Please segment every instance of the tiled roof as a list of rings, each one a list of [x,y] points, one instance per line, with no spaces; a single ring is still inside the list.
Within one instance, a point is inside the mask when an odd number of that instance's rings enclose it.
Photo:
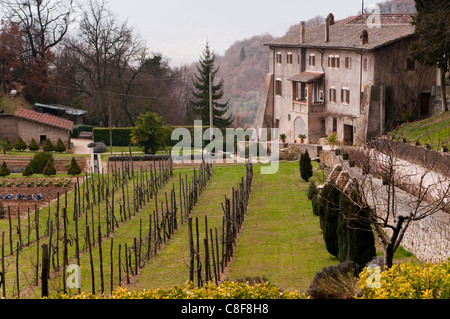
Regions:
[[[361,50],[373,50],[404,38],[411,37],[414,33],[414,27],[411,23],[414,15],[410,14],[382,14],[380,17],[381,23],[381,27],[377,28],[370,28],[367,23],[368,17],[374,17],[366,14],[352,17],[337,21],[329,27],[329,41],[325,43],[325,24],[308,28],[305,31],[305,41],[300,45],[300,32],[296,33],[290,33],[273,41],[273,42],[266,45],[273,46],[286,46],[301,47],[334,48]],[[363,30],[368,31],[368,43],[364,44],[360,43],[360,37]]]
[[[307,72],[303,72],[288,79],[290,81],[298,82],[309,83],[313,81],[317,80],[324,76],[324,74],[322,73]]]
[[[47,114],[39,113],[31,110],[23,109],[19,109],[14,115],[14,116],[28,120],[55,127],[69,131],[72,131],[74,123],[71,121],[58,117]]]

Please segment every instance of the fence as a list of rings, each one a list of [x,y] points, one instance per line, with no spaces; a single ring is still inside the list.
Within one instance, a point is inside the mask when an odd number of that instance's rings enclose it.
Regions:
[[[242,177],[241,182],[238,189],[233,188],[230,199],[225,194],[225,200],[222,204],[223,215],[221,234],[219,238],[217,228],[208,228],[208,217],[205,215],[205,236],[201,243],[199,233],[198,218],[195,219],[195,244],[194,241],[193,218],[189,218],[188,222],[189,232],[188,230],[190,252],[189,263],[189,281],[194,282],[196,276],[197,285],[201,287],[205,282],[214,281],[217,285],[223,273],[234,253],[237,243],[237,237],[241,231],[247,210],[249,197],[250,197],[253,178],[253,167],[250,162],[246,166],[245,177]],[[200,248],[203,244],[204,251],[203,262],[200,253]]]
[[[41,286],[43,297],[49,294],[48,280],[62,273],[62,280],[59,284],[62,293],[68,293],[66,270],[70,263],[80,266],[80,259],[88,254],[91,271],[92,293],[97,293],[95,272],[100,273],[100,292],[105,292],[105,272],[103,258],[104,241],[110,240],[110,255],[111,263],[110,276],[111,291],[115,281],[120,285],[125,278],[121,276],[124,271],[128,283],[131,276],[137,274],[139,269],[172,237],[181,224],[185,223],[205,186],[212,176],[212,165],[203,162],[199,169],[194,168],[192,177],[178,175],[179,189],[175,189],[174,182],[171,190],[158,199],[160,190],[174,179],[172,159],[169,157],[150,162],[147,168],[134,169],[133,161],[112,162],[108,166],[107,174],[95,173],[86,174],[78,179],[73,192],[60,195],[54,204],[48,206],[48,211],[35,207],[34,216],[28,210],[25,224],[19,213],[15,226],[11,217],[11,207],[8,207],[9,225],[7,235],[4,230],[1,235],[1,267],[0,280],[2,297],[20,297],[20,292],[26,287]],[[111,236],[120,227],[134,218],[154,198],[155,210],[148,214],[148,233],[143,233],[144,220],[140,218],[139,233],[134,236],[132,243],[117,246]],[[19,273],[24,258],[32,259],[33,275],[31,282],[29,277],[30,271]],[[100,263],[96,269],[94,263],[94,246],[98,249]],[[118,249],[117,259],[113,264],[113,252]],[[15,265],[15,271],[11,270],[11,265]],[[22,252],[24,257],[18,258]],[[113,279],[118,276],[118,280]]]

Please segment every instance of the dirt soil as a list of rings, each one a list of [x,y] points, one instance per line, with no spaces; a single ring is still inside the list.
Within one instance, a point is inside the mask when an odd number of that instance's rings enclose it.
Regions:
[[[27,187],[27,181],[24,185],[17,187],[18,186],[6,187],[7,186],[0,187],[0,195],[2,195],[2,200],[1,198],[0,203],[4,208],[6,212],[5,216],[7,219],[8,209],[10,206],[11,218],[17,218],[19,206],[20,217],[26,217],[29,208],[30,214],[35,212],[35,205],[38,205],[38,209],[46,209],[49,203],[56,201],[59,193],[61,203],[64,204],[64,194],[73,190],[76,182],[76,178],[64,178],[65,182],[70,179],[71,183],[66,187],[49,186],[45,187],[46,186],[37,187],[36,185],[32,187]],[[43,195],[45,199],[43,201],[29,200],[21,199],[23,200],[16,200],[16,194],[21,194],[25,196],[32,195],[35,197],[39,194]],[[32,178],[26,179],[29,184],[32,180],[36,184],[39,180],[59,182],[59,178]],[[1,179],[1,183],[6,180],[8,182],[13,181],[17,185],[22,179]],[[13,200],[4,200],[5,196],[11,194],[12,194],[14,198]]]

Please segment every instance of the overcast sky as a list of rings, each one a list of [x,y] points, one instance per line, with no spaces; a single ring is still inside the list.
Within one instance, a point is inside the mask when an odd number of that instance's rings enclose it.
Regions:
[[[145,40],[151,51],[160,52],[170,59],[171,65],[176,66],[197,61],[207,40],[216,53],[223,54],[228,47],[236,41],[245,39],[255,35],[268,33],[276,37],[284,35],[288,28],[292,25],[319,15],[326,16],[331,12],[339,19],[359,13],[363,0],[214,0],[109,0],[111,9],[122,19],[126,19]],[[382,0],[365,0],[365,6],[374,5]]]

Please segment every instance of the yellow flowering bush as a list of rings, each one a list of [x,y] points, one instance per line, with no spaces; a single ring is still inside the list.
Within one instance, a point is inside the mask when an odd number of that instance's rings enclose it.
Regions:
[[[211,282],[200,288],[194,287],[192,283],[187,283],[183,286],[177,286],[168,290],[162,289],[148,290],[144,290],[140,292],[130,291],[128,289],[119,287],[110,295],[94,295],[91,293],[83,293],[79,295],[71,297],[64,295],[57,298],[62,299],[304,299],[306,295],[295,292],[284,292],[275,286],[268,283],[255,285],[250,285],[246,283],[238,283],[227,281],[217,286]]]
[[[414,263],[397,264],[380,274],[378,280],[378,288],[373,284],[374,274],[373,270],[366,268],[360,274],[359,286],[361,290],[361,299],[450,299],[450,262],[443,262],[439,264],[431,264],[421,265]]]

